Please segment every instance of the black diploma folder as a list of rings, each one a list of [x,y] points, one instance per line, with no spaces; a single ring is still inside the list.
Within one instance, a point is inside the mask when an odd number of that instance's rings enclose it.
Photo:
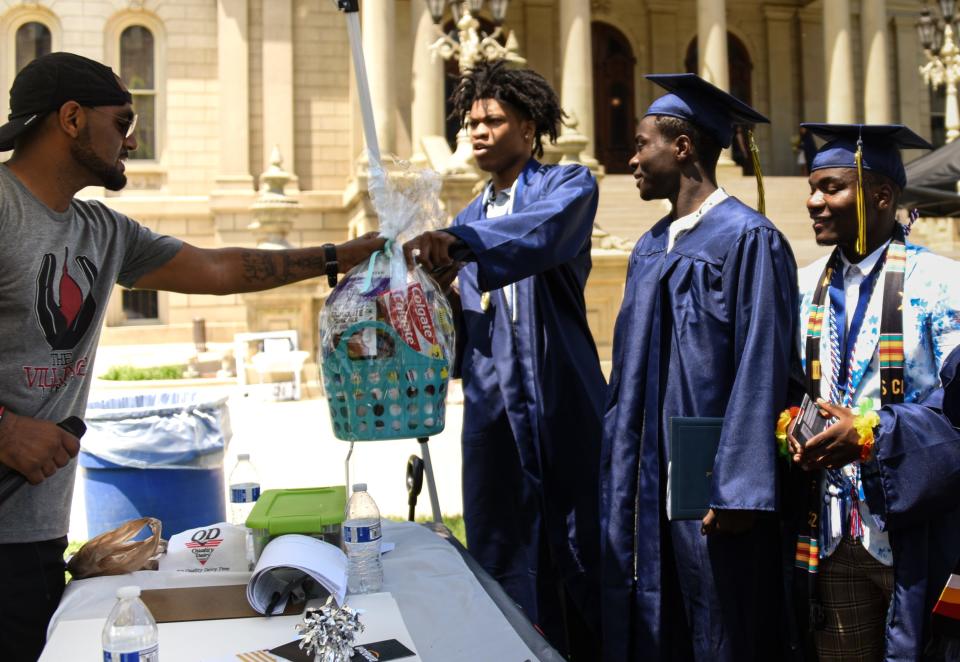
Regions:
[[[670,417],[670,454],[667,484],[667,507],[669,520],[700,520],[708,513],[710,501],[713,467],[720,440],[723,418],[705,417]]]

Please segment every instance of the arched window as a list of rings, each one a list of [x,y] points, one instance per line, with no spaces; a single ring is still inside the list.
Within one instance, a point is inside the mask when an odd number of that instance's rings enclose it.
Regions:
[[[120,76],[131,92],[134,110],[139,116],[136,131],[137,149],[130,154],[130,159],[151,160],[157,159],[157,142],[156,119],[157,91],[155,69],[155,51],[154,36],[149,29],[141,25],[131,25],[122,31],[120,37]]]
[[[52,46],[52,38],[50,29],[42,23],[34,21],[23,23],[16,31],[15,44],[16,72],[20,71],[30,62],[36,58],[50,53]]]
[[[632,173],[628,163],[635,150],[634,136],[636,131],[635,90],[634,84],[636,61],[629,39],[617,28],[609,24],[595,21],[591,25],[593,80],[595,155],[609,173]],[[580,126],[580,131],[585,133],[585,127]]]

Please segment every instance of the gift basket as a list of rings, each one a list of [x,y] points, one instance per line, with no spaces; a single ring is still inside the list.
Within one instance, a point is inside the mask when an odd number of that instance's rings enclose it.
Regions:
[[[454,329],[450,306],[432,278],[419,267],[408,271],[402,248],[403,240],[446,223],[439,205],[441,181],[435,171],[415,171],[405,163],[389,178],[382,167],[363,52],[357,0],[337,0],[338,9],[345,13],[368,159],[368,191],[380,224],[380,234],[387,239],[384,248],[353,269],[330,294],[319,316],[319,351],[334,436],[351,443],[345,462],[345,485],[351,485],[349,468],[354,442],[416,438],[422,451],[422,463],[413,455],[408,462],[407,486],[411,488],[410,505],[413,510],[420,481],[409,473],[414,459],[426,474],[434,522],[442,522],[428,446],[429,437],[444,430],[445,402],[454,350]]]
[[[454,349],[454,330],[450,305],[432,278],[419,267],[408,271],[400,240],[431,228],[441,216],[438,204],[440,179],[431,171],[413,172],[408,168],[392,181],[380,180],[380,190],[370,190],[381,219],[381,234],[389,239],[385,247],[348,273],[329,296],[320,316],[320,346],[323,375],[334,435],[347,442],[429,437],[444,429],[445,399]]]

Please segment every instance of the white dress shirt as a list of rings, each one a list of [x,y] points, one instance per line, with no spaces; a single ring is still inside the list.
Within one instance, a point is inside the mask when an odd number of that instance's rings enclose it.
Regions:
[[[668,243],[667,252],[670,252],[679,236],[693,229],[700,220],[702,216],[715,206],[730,196],[721,187],[718,188],[706,198],[699,208],[694,212],[671,222],[668,229]]]
[[[849,331],[851,323],[859,301],[860,293],[860,286],[863,281],[872,271],[889,243],[889,240],[857,263],[852,263],[841,253],[842,262],[844,271],[844,277],[846,330]],[[882,285],[879,280],[874,287],[874,292],[878,291],[882,294]]]
[[[888,241],[857,263],[852,263],[841,253],[844,276],[846,331],[849,331],[860,297],[860,285],[871,272],[882,256],[889,242]],[[890,566],[893,562],[892,551],[887,533],[881,530],[871,514],[868,505],[865,501],[859,501],[858,505],[862,524],[863,533],[861,543],[873,557],[885,565]],[[876,408],[880,407],[880,386],[878,380],[865,385],[861,397],[871,397]],[[839,521],[839,511],[835,509],[829,521],[836,535],[850,524]],[[883,273],[878,276],[871,295],[882,297],[884,289]],[[821,382],[821,394],[824,399],[830,400],[830,381],[824,378]],[[851,479],[855,476],[855,465],[849,464],[842,469],[844,475]],[[850,338],[847,343],[851,350],[856,343],[856,339]],[[827,356],[824,365],[830,365],[831,356]],[[827,489],[825,481],[821,486],[824,493]],[[869,324],[868,320],[864,320],[864,324]],[[853,408],[858,405],[854,401]]]
[[[491,219],[501,217],[512,213],[518,178],[510,188],[495,192],[492,180],[485,189],[482,201],[486,218]],[[506,287],[502,289],[511,318],[514,323],[518,320],[515,309],[516,291],[516,284],[512,283]]]

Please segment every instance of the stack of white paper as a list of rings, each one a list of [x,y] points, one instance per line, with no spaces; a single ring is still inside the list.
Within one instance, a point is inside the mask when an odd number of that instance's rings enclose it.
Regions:
[[[276,593],[283,593],[290,583],[308,576],[328,591],[339,605],[343,604],[347,586],[347,557],[338,547],[309,536],[289,534],[272,539],[265,547],[247,586],[247,599],[253,609],[259,613],[265,614]],[[281,613],[285,606],[286,599],[276,603],[273,614]]]

